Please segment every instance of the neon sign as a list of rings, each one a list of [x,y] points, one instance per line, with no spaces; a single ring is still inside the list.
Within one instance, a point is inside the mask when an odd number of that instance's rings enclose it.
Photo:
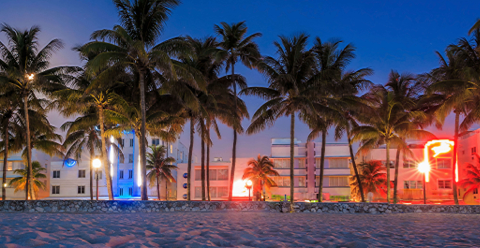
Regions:
[[[432,156],[435,158],[442,154],[445,154],[453,150],[454,146],[454,141],[448,140],[449,139],[444,139],[442,140],[433,140],[429,141],[425,144],[424,151],[424,159],[418,166],[418,170],[423,173],[425,173],[425,181],[429,183],[429,172],[431,168],[429,160],[429,156],[430,152],[433,152]],[[455,176],[455,181],[458,182],[458,159],[457,157]]]

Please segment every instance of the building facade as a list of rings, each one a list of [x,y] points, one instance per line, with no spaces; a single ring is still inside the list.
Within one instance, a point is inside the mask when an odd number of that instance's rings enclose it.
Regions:
[[[459,166],[458,174],[460,183],[458,188],[460,197],[460,199],[463,199],[466,204],[480,204],[480,197],[479,192],[480,188],[470,190],[466,187],[462,187],[461,183],[462,179],[467,178],[468,166],[471,165],[476,167],[480,170],[480,161],[478,156],[480,151],[477,150],[480,149],[480,129],[478,129],[467,133],[459,137],[459,146],[458,150]]]
[[[303,143],[295,138],[294,165],[294,200],[315,200],[318,196],[318,187],[320,180],[320,165],[321,143],[316,142]],[[323,188],[324,198],[328,200],[348,200],[350,196],[349,176],[351,176],[351,168],[348,144],[338,143],[328,143],[325,148],[325,158]],[[266,195],[267,199],[283,199],[285,195],[290,196],[290,139],[273,138],[271,145],[271,153],[270,157],[280,175],[280,176],[272,178],[279,187],[272,187]],[[228,199],[229,186],[231,167],[231,161],[223,161],[218,158],[210,163],[210,191],[212,200],[224,200]],[[247,168],[249,160],[257,156],[250,158],[237,158],[235,172],[233,197],[244,197],[248,196],[248,192],[245,187],[245,182],[242,178],[245,168]],[[201,200],[202,193],[201,176],[201,164],[195,162],[192,166],[192,183],[191,199],[196,200]],[[187,163],[177,165],[179,166],[178,173],[182,176],[177,179],[177,200],[185,200],[187,197]]]

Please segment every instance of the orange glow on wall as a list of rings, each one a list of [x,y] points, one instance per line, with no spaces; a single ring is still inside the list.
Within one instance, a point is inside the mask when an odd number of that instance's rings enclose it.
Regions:
[[[249,192],[247,188],[245,187],[248,180],[238,180],[233,183],[233,190],[232,195],[238,197],[248,197]]]
[[[429,183],[429,172],[431,168],[429,160],[429,156],[430,152],[433,152],[432,156],[435,158],[442,154],[445,154],[452,151],[454,147],[454,141],[452,141],[447,139],[444,139],[440,140],[433,140],[429,141],[425,144],[424,151],[424,160],[420,163],[419,164],[418,169],[420,172],[425,173],[425,181]],[[458,182],[458,157],[456,161],[455,181]]]

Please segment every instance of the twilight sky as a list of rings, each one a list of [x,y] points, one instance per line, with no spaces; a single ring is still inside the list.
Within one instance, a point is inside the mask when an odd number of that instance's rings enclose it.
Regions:
[[[246,21],[250,33],[260,32],[264,35],[257,40],[262,54],[275,56],[272,42],[278,39],[278,35],[292,35],[304,32],[312,36],[311,40],[317,36],[324,40],[334,38],[355,44],[357,57],[350,65],[350,70],[369,66],[376,73],[368,79],[377,84],[384,84],[391,69],[401,72],[420,73],[428,71],[438,65],[438,60],[433,51],[443,51],[448,44],[456,42],[458,38],[466,36],[469,29],[480,15],[480,6],[477,1],[467,0],[456,3],[452,1],[353,1],[303,0],[222,0],[183,0],[181,5],[174,10],[161,39],[166,39],[182,35],[201,37],[213,35],[213,25],[223,21],[229,23]],[[79,57],[70,49],[75,46],[87,42],[91,33],[97,29],[111,28],[118,23],[116,10],[110,0],[2,0],[0,4],[0,22],[23,29],[36,25],[41,26],[40,42],[42,46],[55,37],[65,41],[66,47],[54,56],[51,66],[62,65],[80,65]],[[253,157],[260,153],[270,155],[270,139],[274,137],[289,137],[289,121],[283,118],[278,120],[275,126],[254,136],[239,135],[237,157]],[[231,158],[232,130],[222,126],[222,140],[215,139],[211,157],[222,156],[225,160]],[[266,86],[265,79],[257,72],[238,66],[238,73],[245,75],[250,86]],[[452,118],[449,118],[442,131],[431,128],[439,137],[451,137],[453,133]],[[252,97],[243,97],[251,114],[262,104],[262,100]],[[309,131],[306,125],[297,122],[295,132],[298,139],[305,141]],[[66,120],[55,113],[49,113],[50,121],[58,127]],[[188,134],[182,134],[180,139],[183,144],[188,145]],[[200,146],[196,135],[195,152],[199,156]],[[0,41],[5,42],[4,34],[0,34]],[[248,126],[250,120],[245,120],[244,127]],[[326,141],[333,142],[333,134]],[[190,130],[187,124],[184,130]]]

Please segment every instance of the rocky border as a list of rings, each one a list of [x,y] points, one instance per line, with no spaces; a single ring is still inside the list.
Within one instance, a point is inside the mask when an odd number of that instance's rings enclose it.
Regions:
[[[0,212],[21,212],[44,213],[55,213],[59,212],[72,213],[129,213],[144,212],[142,213],[157,212],[190,211],[258,211],[281,212],[289,212],[290,208],[290,203],[286,202],[239,202],[214,201],[209,202],[203,201],[122,201],[117,200],[113,201],[64,200],[26,201],[11,201],[0,201]],[[404,213],[450,213],[473,214],[480,214],[480,205],[462,205],[458,206],[448,205],[410,205],[378,203],[318,203],[296,202],[294,205],[294,212],[329,213],[348,213],[352,214],[356,213],[377,214]]]

